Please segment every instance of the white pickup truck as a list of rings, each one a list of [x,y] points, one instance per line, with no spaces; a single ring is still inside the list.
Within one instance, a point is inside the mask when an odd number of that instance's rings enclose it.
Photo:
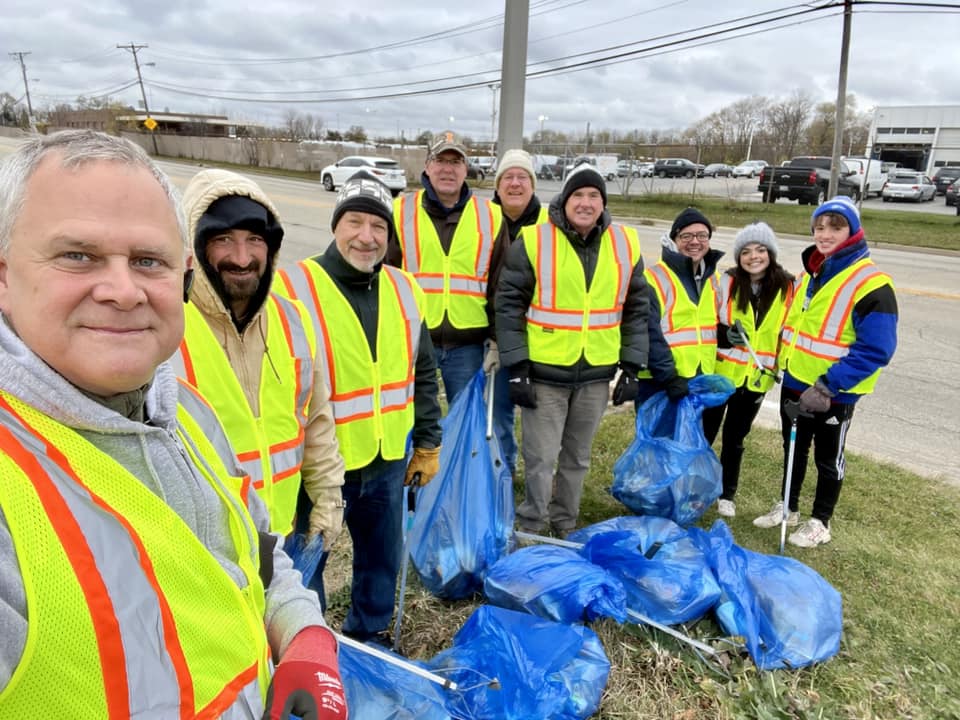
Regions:
[[[608,181],[613,180],[618,177],[617,166],[619,160],[618,156],[614,154],[589,154],[576,157],[572,162],[565,167],[565,175],[575,168],[576,166],[586,162],[596,167],[599,173]]]
[[[883,170],[881,161],[860,156],[851,156],[841,158],[850,170],[856,171],[856,175],[850,175],[849,179],[859,181],[862,199],[868,199],[872,193],[879,197],[882,193],[883,187],[887,180],[887,174]]]

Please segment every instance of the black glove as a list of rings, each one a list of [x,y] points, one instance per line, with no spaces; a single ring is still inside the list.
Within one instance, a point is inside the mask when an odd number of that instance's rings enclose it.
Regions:
[[[511,402],[515,405],[535,410],[537,406],[535,390],[530,377],[530,361],[523,361],[509,368],[509,381],[508,385]]]
[[[800,395],[799,402],[801,410],[810,413],[824,413],[829,411],[831,407],[831,397],[822,390],[819,385],[815,385],[808,388]]]
[[[688,380],[682,376],[676,375],[665,384],[664,388],[669,399],[673,401],[677,401],[689,395]]]
[[[732,346],[746,346],[749,339],[746,333],[742,333],[734,326],[729,326],[726,335],[727,339]]]
[[[621,364],[622,369],[620,376],[615,386],[612,396],[612,402],[614,406],[618,406],[630,401],[635,401],[638,395],[639,387],[637,376],[639,370],[634,366],[627,364]]]

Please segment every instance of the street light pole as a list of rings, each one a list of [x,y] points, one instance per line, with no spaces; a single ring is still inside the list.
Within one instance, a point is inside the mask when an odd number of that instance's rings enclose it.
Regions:
[[[540,150],[541,154],[543,153],[544,139],[544,124],[546,120],[549,120],[549,117],[544,114],[540,114],[538,118],[539,122],[539,136]]]
[[[148,47],[147,45],[136,45],[132,42],[128,45],[117,45],[117,48],[127,50],[131,52],[134,60],[145,114],[148,120],[151,119],[141,73],[141,67],[138,58],[137,52],[141,49]],[[148,127],[152,141],[154,151],[154,155],[159,156],[159,151],[155,131]]]

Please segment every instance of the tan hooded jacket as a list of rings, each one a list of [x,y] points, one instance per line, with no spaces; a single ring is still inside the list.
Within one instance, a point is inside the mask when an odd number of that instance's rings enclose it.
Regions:
[[[301,476],[304,488],[314,505],[310,518],[311,531],[323,532],[325,549],[331,548],[342,528],[343,506],[341,489],[344,479],[344,462],[339,452],[328,389],[324,380],[322,358],[317,358],[314,364],[314,387],[308,410],[304,454]],[[264,312],[265,295],[241,334],[238,330],[230,312],[210,281],[202,263],[194,261],[195,277],[189,299],[199,309],[217,338],[237,376],[254,415],[259,416],[260,376],[266,350],[267,316]],[[183,196],[184,209],[187,216],[189,236],[194,243],[197,225],[209,206],[219,198],[230,195],[245,195],[266,207],[279,224],[281,219],[275,206],[255,182],[227,170],[202,170],[190,182]],[[273,280],[279,253],[274,251],[269,258],[269,266],[261,282],[269,285]],[[203,250],[194,246],[195,253]]]

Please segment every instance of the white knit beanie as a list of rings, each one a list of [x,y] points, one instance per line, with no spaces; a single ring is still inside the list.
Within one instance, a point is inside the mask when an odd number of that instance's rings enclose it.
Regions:
[[[744,247],[750,244],[758,244],[763,246],[767,249],[772,261],[776,261],[778,253],[778,248],[774,232],[770,226],[764,222],[755,222],[741,229],[735,237],[733,251],[734,260],[738,261],[739,256]]]
[[[536,176],[530,154],[521,149],[510,149],[505,152],[497,167],[494,186],[496,188],[499,184],[501,177],[505,174],[508,169],[515,168],[521,169],[525,171],[529,174],[534,190],[536,189]]]

